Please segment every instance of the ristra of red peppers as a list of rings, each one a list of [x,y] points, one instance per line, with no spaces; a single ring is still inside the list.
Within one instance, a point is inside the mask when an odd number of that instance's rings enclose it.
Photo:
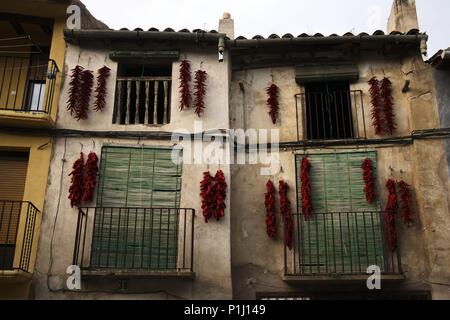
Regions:
[[[304,156],[301,163],[301,198],[302,212],[306,221],[311,217],[312,211],[311,188],[311,183],[309,173],[311,165],[308,159]]]
[[[206,71],[201,70],[197,70],[195,74],[195,85],[194,83],[195,91],[194,95],[195,99],[194,102],[195,108],[195,112],[199,118],[200,117],[201,117],[204,111],[205,105],[204,99],[206,92],[206,83],[207,75]]]
[[[83,200],[84,202],[88,202],[92,201],[95,188],[97,184],[98,169],[98,157],[94,152],[90,152],[87,159],[85,167],[84,187]]]
[[[362,166],[363,172],[363,177],[365,184],[364,190],[367,202],[371,204],[374,202],[376,195],[375,179],[373,171],[373,164],[371,159],[370,158],[366,158],[363,162]]]
[[[96,94],[94,105],[94,110],[98,112],[99,111],[101,111],[105,108],[106,104],[105,97],[106,99],[107,89],[106,85],[107,83],[107,79],[109,78],[111,69],[106,66],[104,66],[98,70],[97,82],[97,86],[95,90]]]
[[[397,207],[397,203],[396,184],[394,180],[389,179],[386,184],[388,191],[388,198],[385,211],[386,211],[386,221],[388,229],[388,243],[390,251],[395,251],[397,247],[397,234],[395,224],[395,214]]]
[[[274,84],[273,84],[267,88],[266,89],[267,94],[268,96],[267,105],[269,106],[270,110],[268,114],[269,114],[272,120],[273,124],[276,124],[278,116],[279,104],[278,100],[279,88]]]
[[[383,102],[383,108],[385,125],[385,129],[388,133],[392,135],[396,129],[395,116],[393,109],[394,103],[393,104],[392,88],[392,84],[389,79],[385,77],[381,82],[381,86],[380,91],[381,99]]]
[[[214,215],[217,221],[224,217],[225,212],[224,211],[226,207],[225,201],[227,185],[224,174],[222,170],[218,170],[216,173],[215,178],[214,197],[215,195],[215,208]]]
[[[71,179],[71,185],[69,189],[69,197],[68,197],[71,201],[71,207],[74,207],[75,205],[79,205],[82,199],[83,193],[83,172],[84,166],[83,153],[80,153],[80,158],[76,160],[73,165],[72,172],[68,175],[72,177]]]
[[[275,195],[275,187],[272,181],[268,180],[266,184],[265,203],[266,211],[266,230],[267,234],[271,239],[275,238],[277,234],[276,220]]]
[[[71,71],[71,75],[70,77],[71,79],[69,83],[69,97],[67,103],[67,109],[70,113],[72,116],[76,115],[78,107],[80,96],[80,92],[82,80],[82,77],[83,67],[82,67],[78,65],[73,69]]]
[[[81,74],[81,84],[79,102],[76,109],[76,113],[75,117],[77,121],[83,119],[87,119],[88,117],[89,104],[94,80],[93,72],[89,70],[84,70]]]
[[[410,185],[406,183],[406,182],[402,180],[398,184],[400,195],[401,204],[401,208],[403,219],[405,224],[409,224],[413,223],[412,215],[413,215],[411,202],[412,198],[412,196],[410,190]]]
[[[182,60],[180,66],[179,76],[180,84],[179,89],[180,87],[180,109],[181,111],[189,108],[190,102],[191,102],[190,83],[191,79],[190,66],[190,62],[187,60]]]
[[[280,212],[283,218],[284,224],[284,238],[285,244],[291,251],[293,246],[292,241],[293,243],[293,217],[292,213],[291,204],[287,196],[289,188],[288,184],[282,180],[279,183],[280,210]]]
[[[201,207],[204,218],[206,223],[208,223],[208,220],[212,217],[215,210],[215,199],[214,180],[209,171],[203,172],[203,179],[200,183],[200,189],[201,193],[200,194],[202,201]]]
[[[383,135],[384,131],[383,124],[384,120],[382,114],[383,111],[381,94],[379,85],[379,81],[374,77],[369,80],[370,89],[369,91],[371,96],[372,112],[371,110],[372,118],[372,123],[374,127],[376,135]]]

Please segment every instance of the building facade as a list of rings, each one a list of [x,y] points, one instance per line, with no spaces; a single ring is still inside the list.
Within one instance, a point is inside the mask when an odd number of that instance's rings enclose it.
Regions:
[[[234,21],[225,13],[217,31],[97,29],[64,30],[66,46],[61,90],[49,154],[49,168],[36,265],[29,298],[36,299],[367,299],[448,299],[449,268],[449,172],[445,146],[449,134],[439,119],[438,104],[442,96],[435,85],[431,65],[424,63],[427,35],[420,33],[414,1],[395,0],[386,33],[331,35],[290,35],[246,38],[234,36]],[[381,290],[367,289],[368,271],[381,274]],[[95,176],[95,189],[84,199],[79,199],[79,186],[86,188]],[[97,111],[99,91],[106,101]],[[206,73],[206,88],[203,94],[199,84]],[[77,71],[86,76],[77,84]],[[92,75],[97,79],[82,89]],[[263,170],[275,163],[276,170]],[[275,188],[267,190],[269,179]],[[81,274],[81,288],[75,286]],[[270,146],[264,145],[266,132]],[[185,86],[189,74],[192,82]]]

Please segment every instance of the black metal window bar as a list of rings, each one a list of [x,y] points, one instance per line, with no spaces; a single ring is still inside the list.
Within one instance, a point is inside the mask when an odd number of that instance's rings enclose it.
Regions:
[[[95,208],[79,208],[77,227],[73,259],[73,264],[85,270],[117,270],[122,271],[157,272],[174,271],[193,272],[194,254],[194,226],[195,210],[183,208],[116,208],[99,207]]]
[[[134,124],[142,124],[146,125],[151,124],[167,124],[170,122],[171,84],[171,77],[143,77],[118,77],[116,87],[115,111],[113,117],[113,123],[125,125]]]
[[[0,55],[0,110],[8,110],[34,112],[39,112],[49,114],[51,113],[57,75],[60,71],[55,61],[42,56],[33,54],[28,57],[14,56],[4,56]]]
[[[21,270],[26,272],[30,272],[30,265],[36,227],[36,220],[40,211],[30,202],[0,200],[0,270]]]
[[[337,213],[314,213],[310,220],[305,220],[302,214],[294,214],[293,241],[292,251],[285,247],[284,252],[285,268],[284,273],[288,276],[305,276],[338,274],[343,275],[357,275],[366,274],[368,266],[378,266],[383,274],[402,274],[399,248],[394,252],[388,249],[387,241],[388,237],[387,233],[386,216],[385,212],[339,212]]]
[[[296,104],[297,138],[299,142],[302,134],[304,140],[331,140],[354,139],[367,139],[366,129],[365,114],[363,102],[363,94],[361,90],[353,90],[349,91],[311,92],[295,95]]]

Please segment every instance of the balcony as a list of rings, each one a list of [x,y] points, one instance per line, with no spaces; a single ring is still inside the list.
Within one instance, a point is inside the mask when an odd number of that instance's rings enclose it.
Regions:
[[[84,277],[131,278],[142,278],[149,279],[160,278],[193,279],[195,275],[193,270],[194,256],[194,226],[195,210],[178,208],[114,208],[99,207],[95,208],[79,208],[73,259],[73,264],[80,267]]]
[[[305,282],[362,281],[366,281],[368,277],[367,270],[368,266],[378,266],[381,271],[382,281],[399,281],[404,279],[402,272],[399,250],[392,252],[387,245],[387,237],[386,214],[382,212],[340,212],[338,213],[314,213],[310,220],[305,220],[302,214],[295,214],[293,218],[293,247],[291,251],[285,246],[284,255],[285,264],[284,271],[284,280],[288,282]]]
[[[117,77],[116,90],[115,111],[113,117],[113,123],[121,125],[139,124],[146,125],[162,125],[170,123],[170,103],[171,77]]]
[[[295,95],[296,104],[297,141],[300,141],[302,136],[304,140],[313,141],[359,139],[367,139],[366,123],[363,100],[363,94],[361,90],[336,90],[325,92],[308,92]]]
[[[55,61],[44,58],[40,55],[30,55],[29,57],[13,56],[0,56],[0,125],[19,127],[34,127],[49,128],[54,126],[54,120],[52,117],[52,107],[54,99],[57,75],[59,71]]]
[[[0,282],[10,282],[26,280],[31,277],[32,267],[32,256],[34,249],[34,241],[36,234],[36,221],[40,212],[31,202],[0,200]]]

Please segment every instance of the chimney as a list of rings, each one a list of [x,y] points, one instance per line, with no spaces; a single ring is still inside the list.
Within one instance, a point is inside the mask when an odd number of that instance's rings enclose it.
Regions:
[[[390,16],[388,21],[387,32],[390,33],[393,31],[397,31],[405,33],[413,29],[419,29],[419,27],[415,0],[394,0]]]
[[[226,34],[229,39],[234,39],[234,21],[231,17],[230,13],[224,13],[223,16],[223,18],[219,20],[219,27],[218,32]]]

